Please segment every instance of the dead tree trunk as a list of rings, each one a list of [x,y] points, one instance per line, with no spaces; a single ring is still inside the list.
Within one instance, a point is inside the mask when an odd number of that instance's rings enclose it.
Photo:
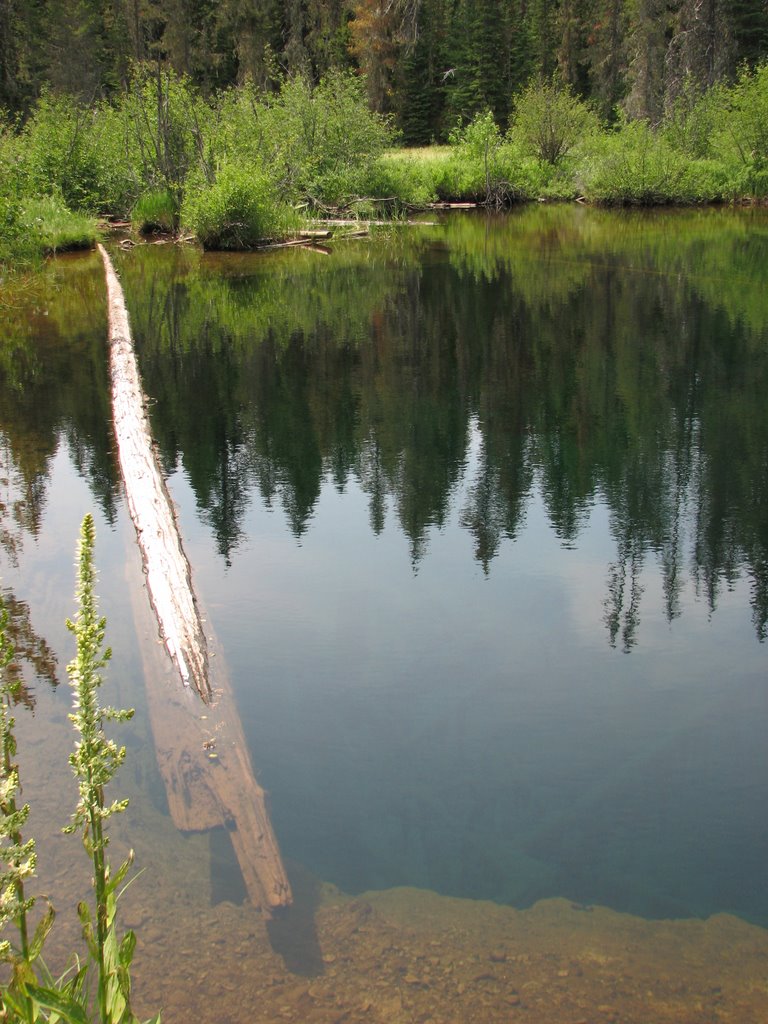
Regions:
[[[148,702],[159,768],[164,779],[170,812],[177,829],[199,832],[223,825],[229,832],[251,902],[269,916],[274,909],[291,904],[291,890],[268,814],[265,792],[255,779],[243,731],[231,693],[224,658],[210,659],[207,638],[179,533],[175,513],[153,446],[122,290],[106,251],[99,245],[107,279],[113,419],[118,455],[129,510],[136,530],[147,589],[164,644],[185,686],[172,685],[157,658],[156,625],[147,623],[148,606],[134,587],[134,611],[142,642]]]

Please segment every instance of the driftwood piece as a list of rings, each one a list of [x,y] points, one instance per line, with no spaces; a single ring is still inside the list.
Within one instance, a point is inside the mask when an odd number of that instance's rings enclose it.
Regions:
[[[446,210],[474,209],[482,205],[477,202],[457,202],[440,201],[429,204],[429,209]]]
[[[320,224],[343,227],[348,226],[356,226],[362,228],[367,228],[372,226],[391,227],[412,227],[437,226],[437,222],[433,221],[424,221],[402,220],[395,219],[387,220],[358,219],[354,218],[319,218],[315,221]]]
[[[119,460],[129,509],[136,530],[146,584],[156,621],[150,621],[149,607],[138,587],[131,588],[147,683],[148,703],[159,768],[165,784],[170,813],[177,829],[196,832],[222,826],[228,829],[251,902],[269,916],[274,909],[291,904],[291,891],[267,809],[265,792],[255,779],[244,735],[231,692],[224,659],[208,657],[213,638],[206,636],[186,557],[183,551],[174,510],[153,448],[122,290],[106,251],[99,245],[107,279],[113,415]],[[174,685],[157,652],[164,645],[186,686]],[[156,643],[158,624],[163,645]]]

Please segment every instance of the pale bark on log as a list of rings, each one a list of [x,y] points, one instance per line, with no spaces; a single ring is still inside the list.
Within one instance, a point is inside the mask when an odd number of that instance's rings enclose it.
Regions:
[[[119,461],[130,514],[136,529],[145,569],[149,594],[158,619],[161,635],[185,685],[192,684],[205,701],[210,699],[206,642],[194,596],[188,562],[182,549],[175,515],[153,446],[122,290],[106,250],[99,244],[106,275],[108,302],[110,366],[113,420]]]
[[[335,227],[357,226],[361,228],[367,228],[372,226],[393,227],[414,227],[437,226],[437,222],[433,221],[393,220],[342,218],[317,218],[317,223]],[[478,204],[468,204],[475,207]],[[351,237],[348,235],[341,237]],[[440,208],[436,206],[433,208]]]
[[[147,683],[148,703],[158,764],[165,785],[170,813],[177,829],[198,832],[223,825],[228,830],[250,900],[267,915],[292,903],[291,891],[267,809],[265,792],[255,779],[246,742],[229,685],[224,658],[209,658],[213,637],[206,637],[175,515],[152,442],[122,291],[106,251],[99,245],[107,279],[113,415],[118,454],[129,510],[136,530],[146,584],[157,621],[149,623],[149,606],[136,586],[131,588]],[[156,626],[185,686],[172,685],[167,666],[159,663]],[[190,693],[190,681],[197,694]]]

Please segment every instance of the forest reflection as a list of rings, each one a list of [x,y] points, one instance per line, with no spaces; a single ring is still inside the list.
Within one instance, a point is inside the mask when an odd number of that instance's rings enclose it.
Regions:
[[[552,527],[563,545],[574,546],[596,502],[608,507],[615,555],[606,570],[605,621],[610,643],[629,650],[636,642],[644,563],[653,558],[661,569],[667,619],[678,617],[686,579],[715,607],[722,589],[749,578],[754,629],[763,640],[768,624],[768,421],[768,295],[763,285],[768,256],[768,218],[758,212],[698,211],[621,215],[561,206],[501,216],[455,216],[431,228],[396,228],[373,240],[338,242],[330,257],[305,251],[219,257],[176,247],[145,247],[117,256],[151,403],[152,426],[168,472],[182,465],[224,560],[235,559],[253,492],[282,509],[297,539],[308,529],[326,480],[342,491],[352,479],[368,494],[370,528],[379,533],[391,508],[408,542],[414,567],[427,555],[429,533],[456,511],[483,571],[490,574],[501,547],[519,537],[533,493],[540,492]],[[1,429],[30,496],[45,477],[45,461],[61,432],[108,515],[114,514],[115,480],[107,422],[106,360],[101,345],[103,302],[95,264],[86,260],[59,274],[44,325],[28,323],[13,360],[3,356]]]

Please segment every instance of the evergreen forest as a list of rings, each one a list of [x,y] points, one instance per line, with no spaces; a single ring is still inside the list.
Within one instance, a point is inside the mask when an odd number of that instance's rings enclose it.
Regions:
[[[93,244],[100,218],[129,219],[136,230],[180,232],[212,249],[245,249],[294,236],[309,217],[388,217],[444,200],[503,206],[526,200],[583,199],[592,203],[645,205],[761,201],[768,197],[768,0],[282,0],[0,0],[0,265],[26,266],[43,254]]]
[[[556,77],[610,121],[619,112],[657,124],[687,90],[701,91],[734,78],[740,67],[753,67],[768,55],[768,3],[764,0],[0,0],[0,110],[28,113],[46,88],[91,103],[125,90],[136,62],[158,60],[192,81],[206,96],[249,80],[260,90],[277,91],[285,78],[302,74],[316,83],[332,69],[352,69],[364,74],[371,109],[393,115],[407,145],[445,140],[456,121],[490,109],[499,125],[506,128],[514,97],[534,76]]]

